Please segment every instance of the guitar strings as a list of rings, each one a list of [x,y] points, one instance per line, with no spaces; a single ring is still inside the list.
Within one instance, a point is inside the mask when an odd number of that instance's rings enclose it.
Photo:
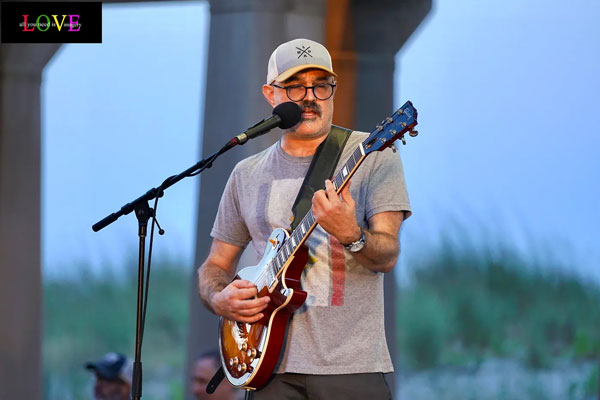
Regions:
[[[283,270],[283,266],[289,257],[293,255],[295,251],[304,240],[298,238],[299,232],[299,228],[305,226],[303,225],[311,219],[314,220],[307,224],[309,228],[303,227],[308,233],[315,224],[313,212],[310,209],[298,226],[288,237],[282,246],[278,250],[272,260],[277,260],[283,253],[285,260],[281,267],[276,267],[275,278],[279,278]],[[350,178],[352,174],[347,173],[354,170],[361,158],[365,156],[361,150],[361,145],[358,145],[346,162],[334,177],[332,181],[335,190],[338,190],[346,180]],[[259,291],[268,286],[266,279],[269,268],[273,269],[273,263],[269,262],[265,266],[256,277],[253,282]],[[298,244],[287,251],[291,254],[285,258],[284,249],[293,237]],[[347,179],[344,179],[344,175],[348,175]]]

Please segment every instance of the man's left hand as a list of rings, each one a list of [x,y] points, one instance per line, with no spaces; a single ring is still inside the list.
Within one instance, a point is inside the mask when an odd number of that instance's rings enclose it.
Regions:
[[[350,182],[343,188],[339,196],[336,192],[333,183],[329,180],[325,180],[325,190],[320,190],[315,193],[312,200],[312,212],[318,224],[327,232],[337,238],[340,243],[345,244],[349,244],[361,238],[361,232],[356,220],[356,216],[355,203],[350,193]]]

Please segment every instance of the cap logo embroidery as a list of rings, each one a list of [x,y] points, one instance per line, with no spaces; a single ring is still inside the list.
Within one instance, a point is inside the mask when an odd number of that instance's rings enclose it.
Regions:
[[[298,59],[302,57],[314,57],[309,53],[311,53],[310,46],[305,47],[305,46],[300,47],[296,47],[298,56]]]

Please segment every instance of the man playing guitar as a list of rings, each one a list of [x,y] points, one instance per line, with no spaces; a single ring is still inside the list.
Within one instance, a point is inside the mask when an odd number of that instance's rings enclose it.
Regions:
[[[312,212],[318,225],[304,243],[308,248],[308,260],[301,276],[302,287],[307,293],[306,301],[294,314],[289,326],[282,357],[271,381],[255,393],[255,399],[333,399],[337,398],[384,399],[392,398],[383,374],[394,371],[385,339],[383,304],[383,274],[392,270],[396,263],[399,251],[399,232],[402,221],[411,214],[400,157],[390,148],[368,157],[352,177],[352,184],[344,186],[339,195],[330,180],[325,182],[325,189],[315,192],[312,198]],[[214,239],[207,259],[198,270],[200,295],[207,307],[218,316],[244,324],[252,324],[261,320],[270,300],[269,296],[258,297],[255,284],[247,280],[234,278],[238,261],[246,245],[251,241],[258,256],[262,256],[271,231],[276,228],[289,228],[293,203],[317,148],[326,138],[331,130],[336,83],[329,53],[325,47],[311,40],[297,39],[278,46],[269,59],[267,78],[262,90],[267,102],[273,107],[292,100],[302,108],[302,118],[298,124],[284,132],[282,138],[269,148],[238,163],[231,175],[224,191],[211,235]],[[339,167],[368,134],[352,131],[341,155]]]

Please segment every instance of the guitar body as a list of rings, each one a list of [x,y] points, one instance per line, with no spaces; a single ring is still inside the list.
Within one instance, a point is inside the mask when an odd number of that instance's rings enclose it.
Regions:
[[[257,284],[258,297],[269,296],[271,299],[267,307],[263,312],[264,318],[253,324],[241,323],[221,318],[219,336],[220,340],[221,360],[226,377],[233,386],[254,389],[262,387],[267,383],[278,364],[286,336],[286,332],[292,313],[304,303],[307,293],[301,289],[300,277],[308,259],[308,249],[302,245],[289,259],[278,279],[270,286],[265,277],[265,268],[277,253],[289,235],[284,229],[276,229],[271,234],[263,258],[258,265],[241,269],[235,279],[245,279],[256,283],[265,282],[265,286]]]

